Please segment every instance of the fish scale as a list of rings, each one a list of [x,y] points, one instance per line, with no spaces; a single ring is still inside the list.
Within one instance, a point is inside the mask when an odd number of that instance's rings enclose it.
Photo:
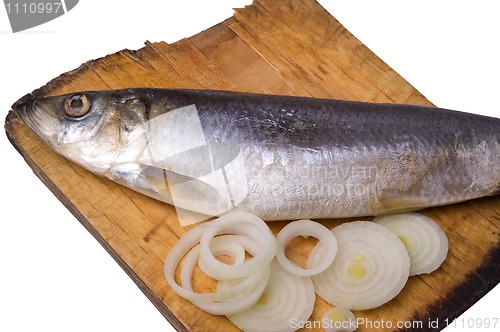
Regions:
[[[148,89],[127,89],[121,90],[80,92],[68,95],[43,98],[27,95],[12,106],[28,126],[54,150],[88,169],[138,191],[181,208],[210,215],[217,215],[232,210],[242,210],[254,213],[267,220],[310,218],[328,218],[376,215],[453,203],[498,193],[500,185],[500,119],[437,108],[411,105],[365,103],[348,101],[201,90]],[[88,109],[82,117],[68,115],[68,98],[75,97],[88,99]],[[158,153],[151,158],[152,144]]]

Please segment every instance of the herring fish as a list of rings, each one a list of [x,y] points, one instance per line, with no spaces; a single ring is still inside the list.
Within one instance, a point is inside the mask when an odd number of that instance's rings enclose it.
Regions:
[[[31,130],[58,153],[89,170],[149,196],[186,210],[213,216],[236,210],[251,212],[266,220],[281,220],[311,218],[331,218],[378,215],[448,204],[500,193],[500,119],[437,108],[411,105],[365,103],[348,101],[202,90],[156,89],[125,89],[121,90],[79,92],[53,97],[37,98],[29,93],[14,104],[13,108]]]

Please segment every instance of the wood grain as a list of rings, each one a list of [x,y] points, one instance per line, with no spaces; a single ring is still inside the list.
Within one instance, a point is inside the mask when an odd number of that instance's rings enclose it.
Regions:
[[[37,95],[54,95],[76,91],[138,87],[162,87],[230,90],[368,101],[432,105],[429,101],[367,48],[317,3],[312,0],[256,0],[252,5],[236,11],[234,16],[199,34],[172,44],[147,42],[144,48],[136,51],[124,50],[84,64],[77,69],[54,79],[33,93]],[[226,318],[206,314],[173,293],[163,278],[163,262],[171,247],[189,228],[180,227],[173,207],[153,200],[103,178],[94,175],[56,154],[40,141],[19,119],[15,113],[9,112],[5,126],[9,139],[37,175],[103,246],[178,331],[228,331],[237,330]],[[454,319],[500,282],[500,196],[495,196],[423,211],[441,225],[449,237],[450,245],[449,256],[441,268],[430,275],[412,277],[400,295],[382,307],[364,312],[355,312],[356,316],[372,320],[398,321],[419,320],[424,324],[418,331],[440,330],[444,327],[445,319]],[[290,254],[303,261],[312,244],[304,240],[293,242]],[[320,320],[323,313],[330,306],[318,297],[311,320]],[[195,283],[194,287],[204,291],[214,285],[202,277]],[[323,220],[323,224],[331,228],[345,220]],[[285,222],[275,222],[269,224],[276,233],[284,226]],[[362,326],[359,331],[381,330]],[[427,322],[437,320],[437,326],[429,326]]]

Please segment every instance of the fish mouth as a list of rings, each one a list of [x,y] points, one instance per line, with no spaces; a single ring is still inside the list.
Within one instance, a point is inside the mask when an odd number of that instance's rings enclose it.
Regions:
[[[34,102],[35,101],[35,97],[30,93],[28,93],[17,101],[12,105],[12,110],[13,110],[24,120],[31,110]]]
[[[29,93],[21,98],[12,105],[12,109],[34,133],[46,143],[53,147],[54,139],[57,135],[58,129],[60,128],[59,121],[43,107],[38,103],[37,99],[33,94]]]
[[[36,102],[36,98],[30,92],[17,101],[12,105],[12,109],[23,121],[32,131],[38,134],[37,128],[36,127],[32,120],[37,110],[34,110]]]

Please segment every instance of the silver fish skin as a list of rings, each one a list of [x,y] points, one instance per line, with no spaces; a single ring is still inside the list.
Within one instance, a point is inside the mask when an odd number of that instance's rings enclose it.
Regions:
[[[331,218],[378,215],[454,203],[500,193],[500,119],[437,108],[411,105],[365,103],[347,101],[202,90],[150,89],[126,89],[120,90],[79,92],[55,97],[39,98],[29,94],[14,104],[13,108],[30,128],[55,151],[87,169],[154,198],[197,213],[216,215],[235,210],[251,212],[266,220],[282,220],[308,218]]]

